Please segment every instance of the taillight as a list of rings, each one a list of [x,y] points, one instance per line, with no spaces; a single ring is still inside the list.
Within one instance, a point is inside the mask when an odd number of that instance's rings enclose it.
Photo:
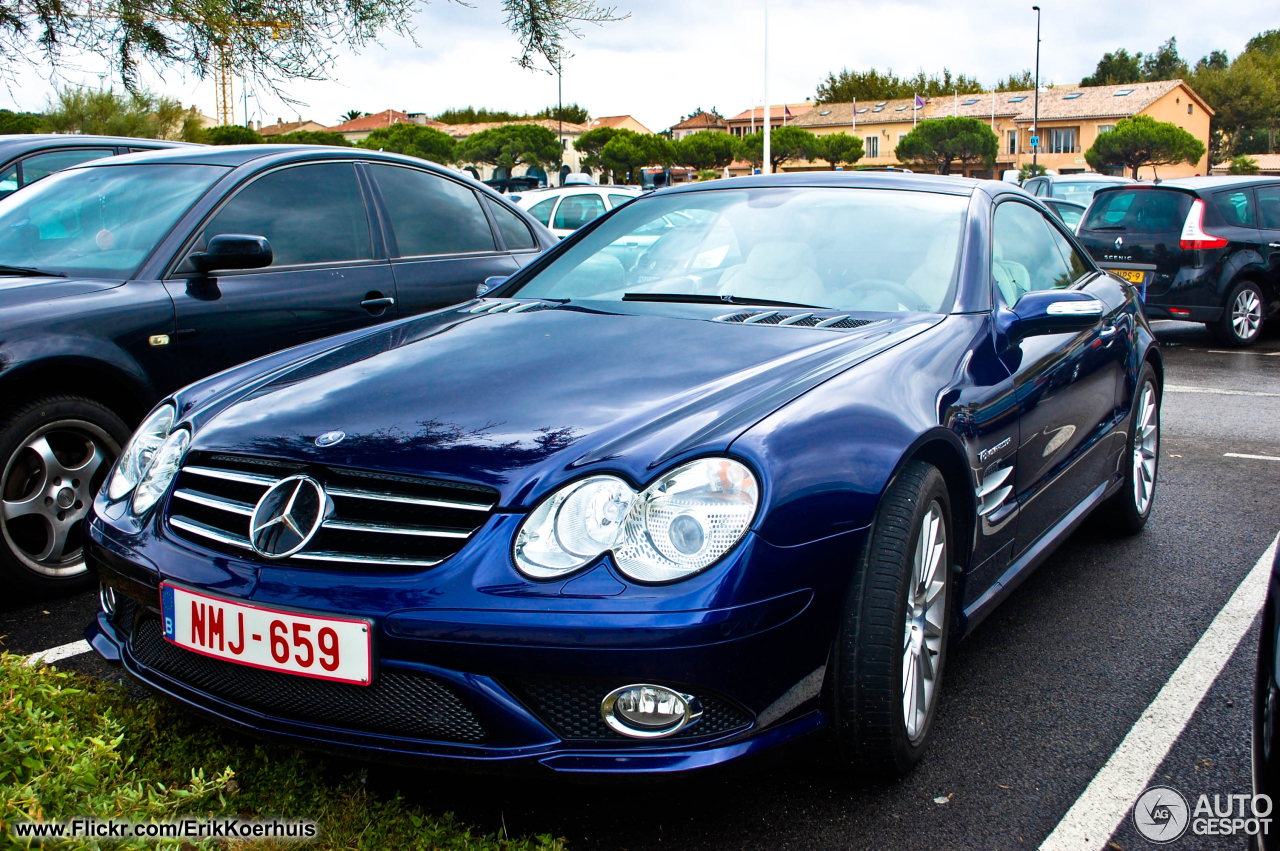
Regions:
[[[1227,239],[1206,233],[1203,229],[1204,201],[1197,198],[1192,204],[1182,229],[1180,245],[1182,249],[1187,250],[1222,248],[1228,245]]]

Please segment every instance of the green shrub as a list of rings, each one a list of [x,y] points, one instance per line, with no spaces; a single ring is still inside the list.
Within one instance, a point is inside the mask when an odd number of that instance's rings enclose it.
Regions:
[[[437,817],[397,796],[389,798],[368,791],[360,774],[343,774],[320,759],[287,747],[247,741],[236,734],[196,718],[165,701],[133,699],[122,687],[40,666],[27,666],[23,657],[0,653],[0,816],[0,847],[12,842],[7,826],[18,820],[50,821],[79,816],[147,821],[181,816],[310,819],[317,823],[320,837],[306,849],[466,849],[470,851],[564,851],[563,841],[547,836],[511,839],[475,834],[447,813]],[[97,848],[91,840],[43,845],[44,848]],[[154,845],[127,842],[114,847],[155,849]],[[198,847],[216,847],[209,840]],[[229,847],[249,847],[233,841]]]
[[[206,128],[203,133],[202,142],[211,145],[226,145],[259,144],[263,143],[263,137],[251,128],[238,125],[221,125]]]
[[[339,132],[299,130],[265,139],[268,144],[302,144],[344,147],[352,147],[351,143]]]

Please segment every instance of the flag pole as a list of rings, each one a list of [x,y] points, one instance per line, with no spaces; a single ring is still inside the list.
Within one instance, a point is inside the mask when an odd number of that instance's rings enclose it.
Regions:
[[[769,55],[768,40],[769,32],[767,0],[766,0],[764,11],[764,22],[765,26],[764,39],[764,111],[763,120],[764,124],[763,151],[761,174],[771,174],[771,108],[769,100],[769,80],[768,63]]]

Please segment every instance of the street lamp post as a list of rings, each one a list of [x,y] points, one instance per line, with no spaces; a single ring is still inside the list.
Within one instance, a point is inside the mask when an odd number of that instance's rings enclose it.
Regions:
[[[1032,145],[1033,159],[1032,177],[1036,176],[1038,169],[1038,151],[1039,147],[1038,130],[1039,71],[1040,47],[1041,38],[1040,33],[1041,8],[1037,5],[1032,7],[1037,13],[1036,42],[1035,77],[1034,110],[1032,135],[1037,143]]]
[[[768,61],[769,57],[768,20],[768,4],[766,0],[764,11],[764,22],[765,26],[764,41],[764,85],[763,152],[761,174],[771,174],[771,106],[769,100],[769,80]]]

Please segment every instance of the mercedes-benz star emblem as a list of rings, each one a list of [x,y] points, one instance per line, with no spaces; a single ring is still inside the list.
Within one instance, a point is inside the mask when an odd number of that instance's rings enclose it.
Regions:
[[[1121,250],[1123,246],[1123,237],[1118,236],[1114,242],[1114,246],[1117,251]]]
[[[277,482],[261,497],[254,509],[250,523],[250,538],[253,549],[265,557],[275,559],[284,558],[297,552],[307,545],[321,527],[325,516],[328,498],[320,483],[306,475],[295,475]]]
[[[346,436],[345,432],[336,430],[327,432],[317,437],[314,442],[318,447],[329,447],[335,445],[343,440]]]

